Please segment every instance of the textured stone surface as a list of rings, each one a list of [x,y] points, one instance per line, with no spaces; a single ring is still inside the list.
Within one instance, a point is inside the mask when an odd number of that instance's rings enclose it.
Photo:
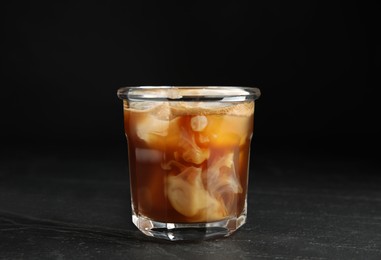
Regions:
[[[169,242],[152,239],[141,234],[132,224],[131,217],[127,165],[123,158],[99,154],[92,157],[69,154],[41,153],[3,157],[0,162],[0,259],[146,259],[254,259],[328,259],[381,259],[381,178],[378,165],[364,160],[324,160],[290,155],[258,156],[253,160],[248,201],[248,222],[237,232],[229,238],[197,242]]]

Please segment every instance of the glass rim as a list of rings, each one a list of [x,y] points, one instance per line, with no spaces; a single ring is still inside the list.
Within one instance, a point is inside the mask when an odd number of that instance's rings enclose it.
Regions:
[[[121,100],[140,101],[219,101],[232,102],[237,101],[254,100],[258,99],[261,95],[260,89],[256,87],[238,86],[127,86],[117,89],[117,95]]]

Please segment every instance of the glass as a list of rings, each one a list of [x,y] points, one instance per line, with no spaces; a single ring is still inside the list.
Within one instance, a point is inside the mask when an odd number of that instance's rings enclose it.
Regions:
[[[149,236],[170,240],[197,240],[228,236],[242,226],[246,220],[247,195],[250,152],[250,145],[253,132],[254,106],[255,101],[260,95],[259,89],[244,87],[190,86],[184,87],[176,86],[138,86],[120,88],[117,93],[119,98],[123,100],[124,116],[124,125],[128,146],[130,183],[131,187],[132,221],[140,231]]]

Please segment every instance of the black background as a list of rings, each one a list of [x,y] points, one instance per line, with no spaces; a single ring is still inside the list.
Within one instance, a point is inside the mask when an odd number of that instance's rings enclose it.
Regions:
[[[5,1],[0,9],[1,28],[0,127],[0,259],[76,259],[93,257],[99,259],[169,259],[175,256],[182,259],[246,259],[260,258],[273,259],[381,259],[381,201],[380,126],[380,75],[379,7],[364,1],[283,1],[279,0],[245,1],[104,1],[100,3],[79,0],[74,3],[54,1],[42,3],[38,1]],[[126,141],[123,128],[122,101],[117,98],[116,89],[128,85],[231,85],[254,86],[261,89],[262,95],[256,104],[248,196],[248,220],[241,230],[229,238],[199,243],[163,243],[146,238],[132,225],[131,218]]]
[[[3,153],[15,147],[32,151],[48,147],[73,150],[83,146],[124,153],[125,147],[122,120],[122,103],[116,96],[117,88],[128,85],[238,85],[259,87],[263,93],[256,106],[254,140],[255,154],[278,150],[348,158],[357,157],[369,158],[375,155],[370,151],[373,146],[377,149],[376,141],[380,132],[377,69],[379,65],[379,45],[376,41],[378,8],[358,1],[332,1],[325,3],[318,1],[273,1],[235,1],[215,2],[193,1],[179,3],[135,1],[105,2],[101,4],[78,1],[74,4],[23,2],[8,1],[2,12],[2,39],[1,48],[2,72],[1,105],[1,139]]]

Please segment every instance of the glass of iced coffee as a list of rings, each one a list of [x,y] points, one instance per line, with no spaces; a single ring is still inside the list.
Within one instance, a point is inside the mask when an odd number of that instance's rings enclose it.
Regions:
[[[227,236],[231,234],[245,223],[246,216],[250,147],[253,131],[254,107],[255,100],[261,95],[259,89],[244,87],[192,86],[140,86],[138,87],[126,87],[118,89],[118,97],[123,100],[125,133],[127,138],[133,224],[146,235],[169,240],[196,240]]]

